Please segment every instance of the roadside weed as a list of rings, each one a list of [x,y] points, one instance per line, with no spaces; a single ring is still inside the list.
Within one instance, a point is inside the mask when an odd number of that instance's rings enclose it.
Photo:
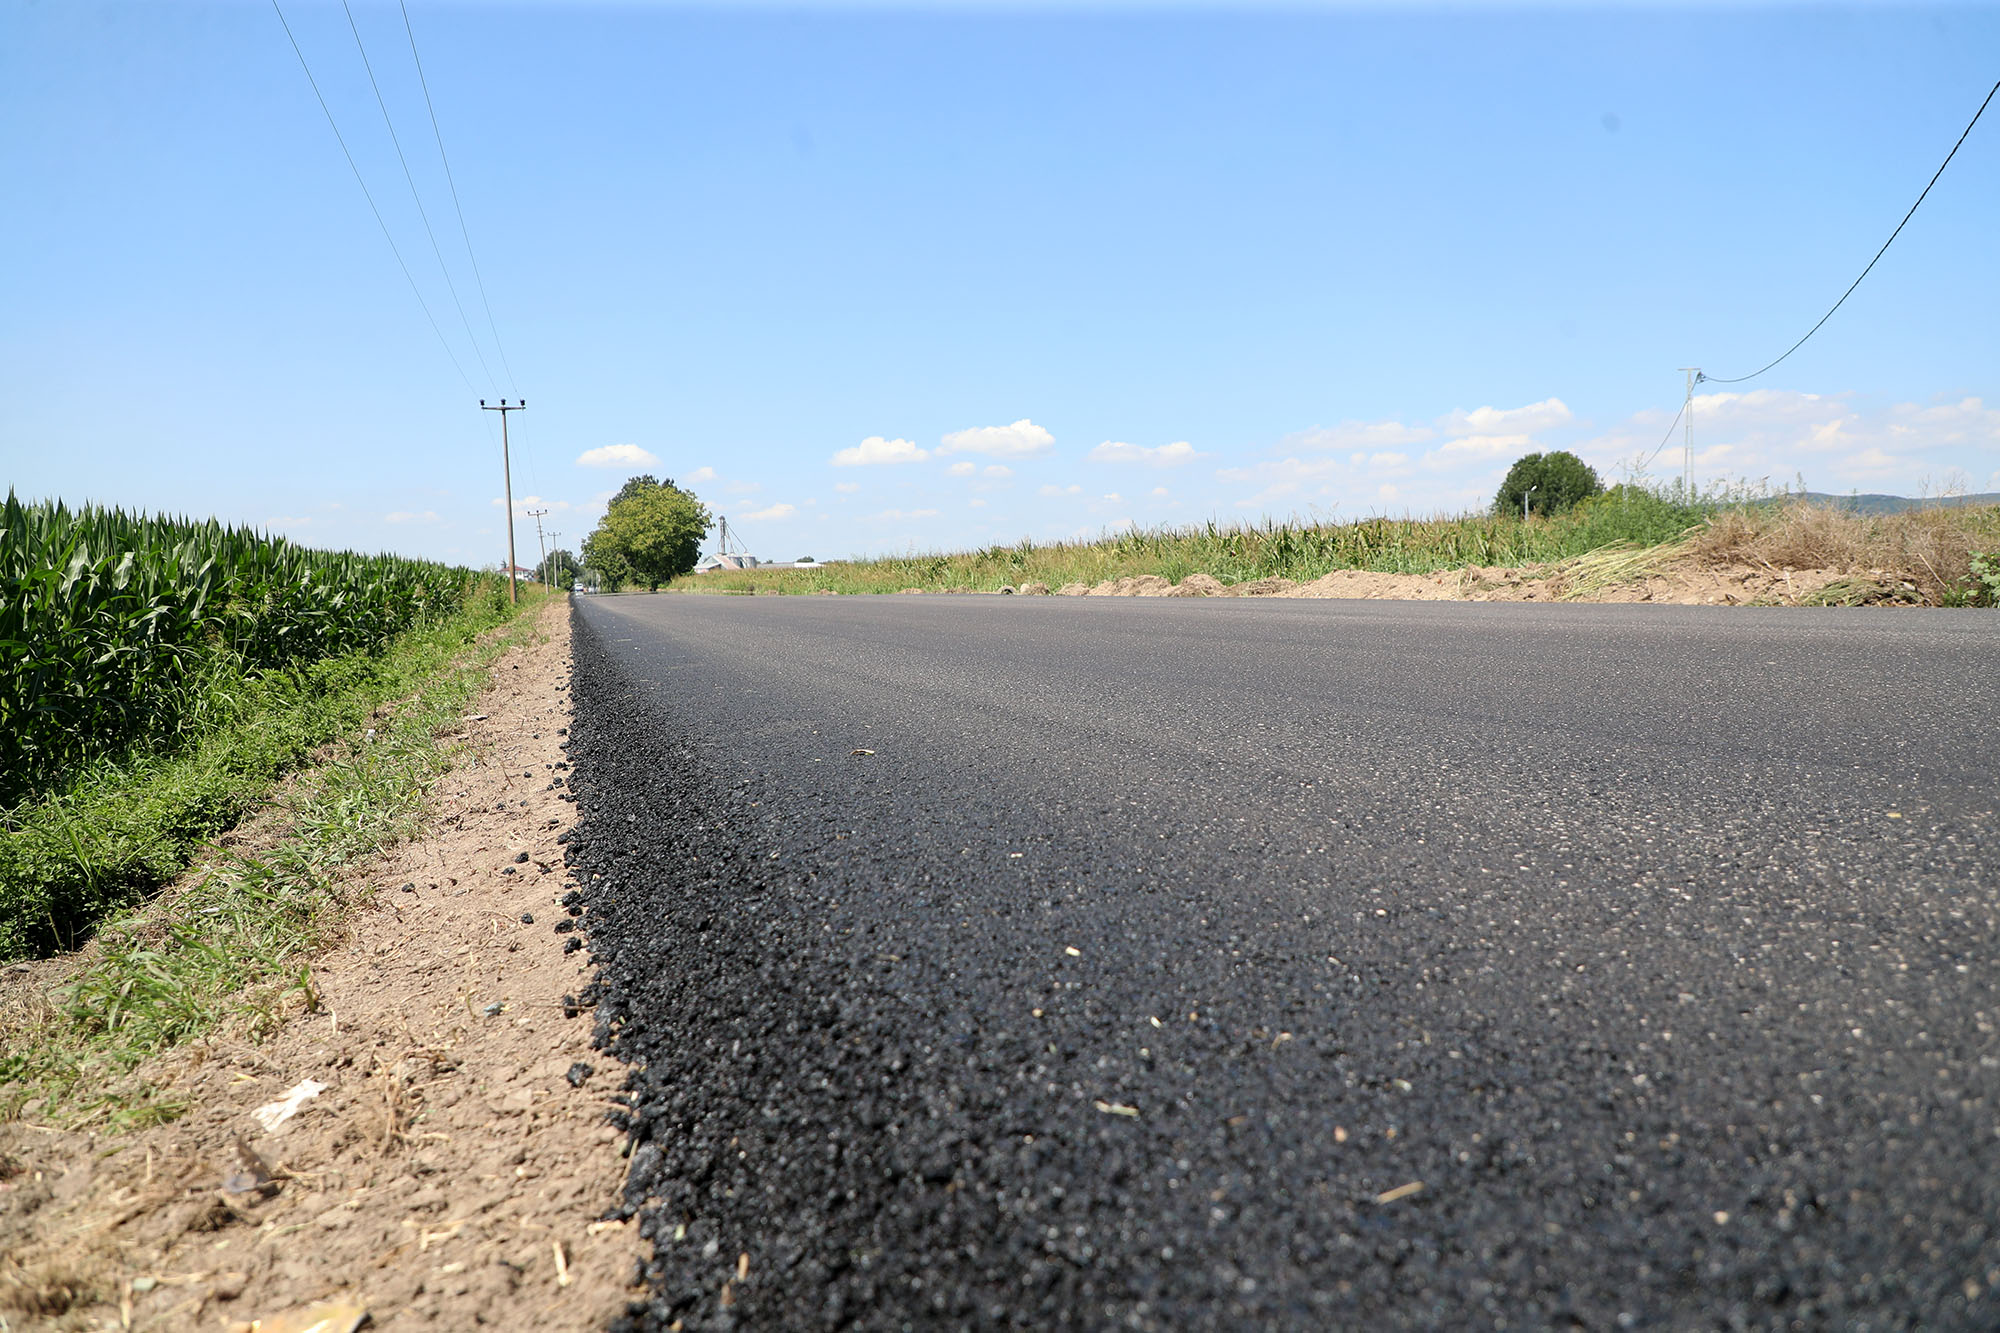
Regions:
[[[1969,562],[1969,572],[1960,595],[1959,604],[1978,607],[2000,607],[2000,552],[1973,552]]]

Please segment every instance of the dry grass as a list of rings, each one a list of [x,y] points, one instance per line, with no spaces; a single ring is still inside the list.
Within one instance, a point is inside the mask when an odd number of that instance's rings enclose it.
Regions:
[[[1551,576],[1551,586],[1564,600],[1585,600],[1613,585],[1642,581],[1658,573],[1673,560],[1684,553],[1681,544],[1672,542],[1637,548],[1629,543],[1618,543],[1584,555],[1560,565]]]
[[[2000,507],[1933,507],[1880,516],[1865,516],[1831,506],[1795,503],[1786,505],[1735,507],[1719,512],[1687,539],[1687,555],[1698,563],[1712,566],[1746,565],[1775,571],[1818,569],[1879,576],[1893,584],[1909,583],[1929,605],[1947,604],[1964,595],[1970,577],[1973,552],[2000,549]]]

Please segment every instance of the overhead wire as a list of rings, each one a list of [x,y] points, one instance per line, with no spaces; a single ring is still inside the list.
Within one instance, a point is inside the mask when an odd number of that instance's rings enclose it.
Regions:
[[[393,124],[393,120],[374,74],[348,0],[342,0],[343,8],[369,80],[414,202],[453,301],[480,365],[491,387],[497,392],[497,384],[486,362],[442,254]]]
[[[1719,377],[1699,373],[1696,380],[1724,384],[1739,383],[1759,377],[1784,361],[1808,341],[1834,314],[1868,275],[1893,243],[1921,205],[2000,89],[2000,80],[1996,82],[1926,187],[1867,266],[1829,310],[1796,342],[1777,358],[1760,369],[1740,377]]]
[[[406,4],[399,0],[410,48],[424,97],[468,256],[486,314],[492,339],[507,375],[509,386],[518,393],[510,362],[499,334],[469,231],[457,191],[421,60]]]
[[[297,40],[286,19],[278,0],[272,0],[273,6],[329,125],[371,210],[405,278],[452,365],[470,392],[476,389],[442,331],[400,251],[325,99]]]
[[[473,271],[492,340],[506,375],[510,390],[518,394],[517,384],[493,313],[489,296],[483,280],[483,271],[478,261],[451,168],[424,68],[406,3],[398,0],[413,61],[426,104],[427,111],[457,217],[468,260]],[[531,495],[539,495],[541,488],[532,431],[523,432],[522,427],[526,422],[515,422],[516,452],[522,463]],[[464,313],[461,305],[460,312],[463,319]]]
[[[1683,399],[1681,407],[1670,424],[1659,445],[1637,464],[1636,470],[1642,472],[1659,454],[1671,440],[1682,418],[1686,413],[1691,402],[1691,394]]]

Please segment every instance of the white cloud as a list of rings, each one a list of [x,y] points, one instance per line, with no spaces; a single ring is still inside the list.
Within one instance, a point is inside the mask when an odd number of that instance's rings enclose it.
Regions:
[[[990,478],[1004,478],[1013,476],[1013,469],[1001,464],[989,464],[982,471],[983,475]]]
[[[1072,485],[1065,487],[1054,484],[1045,484],[1038,489],[1038,494],[1044,497],[1054,497],[1079,494],[1083,491],[1080,485]]]
[[[1151,490],[1150,495],[1157,498],[1163,498],[1169,496],[1170,492],[1168,488],[1164,486],[1158,486]]]
[[[851,494],[859,491],[861,487],[859,483],[843,482],[837,482],[833,488],[838,492],[844,494]]]
[[[1289,489],[1296,489],[1300,484],[1340,474],[1346,470],[1345,465],[1334,459],[1302,460],[1293,456],[1278,460],[1261,462],[1248,466],[1216,469],[1217,479],[1233,482],[1256,481],[1285,485]]]
[[[961,461],[950,465],[947,469],[947,474],[955,476],[966,476],[973,475],[978,469],[975,463],[968,461]]]
[[[386,522],[398,524],[413,522],[430,523],[439,521],[439,515],[434,511],[427,510],[422,512],[410,511],[394,511],[383,516]]]
[[[1054,436],[1025,417],[1009,425],[971,428],[946,434],[941,441],[939,454],[976,453],[1005,458],[1031,457],[1045,452],[1054,445]]]
[[[1830,395],[1769,389],[1696,395],[1692,404],[1697,483],[1730,477],[1782,481],[1803,474],[1809,488],[1839,492],[1857,486],[1909,495],[1922,494],[1933,478],[1956,469],[1981,468],[2000,448],[2000,412],[1974,397],[1924,405],[1913,402],[1871,405],[1848,393]],[[1586,459],[1606,471],[1644,459],[1654,475],[1678,475],[1683,462],[1680,428],[1661,444],[1673,412],[1653,410],[1635,414],[1623,424],[1575,448]]]
[[[1809,422],[1823,420],[1846,411],[1841,397],[1829,398],[1816,394],[1764,389],[1744,392],[1722,392],[1694,395],[1693,404],[1697,418],[1723,422],[1770,424],[1781,422]]]
[[[1300,458],[1296,456],[1259,462],[1246,466],[1216,469],[1215,478],[1224,483],[1251,483],[1260,488],[1234,503],[1237,508],[1250,509],[1304,504],[1316,512],[1335,509],[1359,497],[1382,498],[1382,478],[1386,475],[1402,475],[1403,469],[1394,464],[1376,465],[1375,455],[1355,454],[1343,459],[1331,457]]]
[[[1839,461],[1838,467],[1844,472],[1852,475],[1873,476],[1897,471],[1907,467],[1909,460],[1892,455],[1878,447],[1870,447]]]
[[[886,439],[880,436],[872,436],[863,440],[859,445],[838,451],[830,460],[833,466],[858,466],[922,462],[930,456],[929,452],[906,439]]]
[[[977,508],[982,508],[987,506],[987,500],[983,498],[974,498],[968,502],[968,507]]]
[[[1987,408],[1979,397],[1967,397],[1956,403],[1920,409],[1913,404],[1900,404],[1892,413],[1890,430],[1897,435],[1919,435],[1937,443],[1952,444],[1969,444],[1984,448],[2000,445],[2000,408]]]
[[[741,516],[744,521],[758,521],[781,520],[794,516],[797,511],[796,507],[788,503],[777,503],[763,509],[746,513]]]
[[[1444,434],[1466,436],[1522,436],[1570,423],[1574,417],[1566,405],[1558,398],[1549,398],[1520,408],[1504,409],[1484,406],[1469,412],[1455,411],[1439,419],[1438,425]]]
[[[703,466],[687,476],[686,481],[690,484],[715,481],[718,475],[713,467]]]
[[[575,460],[576,465],[590,467],[617,467],[624,466],[643,467],[655,465],[660,461],[656,456],[644,448],[631,444],[615,444],[597,447],[586,451]]]
[[[1105,494],[1101,498],[1105,501],[1115,503],[1123,503],[1123,497],[1119,494],[1114,492]]]
[[[1377,422],[1347,421],[1333,427],[1317,426],[1285,436],[1280,442],[1280,448],[1289,451],[1369,451],[1421,443],[1434,437],[1435,432],[1428,427],[1408,425],[1397,421],[1386,420]]]
[[[1087,457],[1092,461],[1110,463],[1130,463],[1161,467],[1179,466],[1209,455],[1196,450],[1188,441],[1179,441],[1156,447],[1142,446],[1123,442],[1105,441],[1096,446]]]
[[[559,513],[568,512],[575,508],[568,500],[549,500],[537,495],[515,497],[514,512],[517,518],[527,518],[531,510],[543,510]],[[490,501],[491,508],[505,508],[505,500],[501,497],[492,497]],[[606,501],[616,492],[607,492],[599,503]]]
[[[1418,426],[1392,421],[1350,422],[1284,436],[1284,456],[1215,469],[1225,497],[1210,501],[1247,510],[1454,513],[1484,508],[1509,463],[1523,453],[1574,450],[1612,483],[1636,460],[1649,459],[1651,479],[1680,475],[1681,431],[1655,454],[1679,403],[1639,412],[1591,436],[1562,399],[1550,397],[1518,407],[1487,406],[1447,413]],[[1853,393],[1818,394],[1766,389],[1698,394],[1693,401],[1696,484],[1732,480],[1783,482],[1801,474],[1812,489],[1837,493],[1855,489],[1917,495],[1953,489],[2000,489],[2000,474],[1982,486],[1969,479],[1988,476],[2000,451],[2000,409],[1965,396],[1927,403],[1865,402]]]
[[[1513,435],[1473,436],[1451,440],[1426,454],[1423,460],[1424,466],[1434,470],[1457,468],[1535,451],[1537,447],[1532,436]]]
[[[941,511],[935,508],[923,508],[906,511],[892,508],[867,516],[872,519],[883,520],[894,520],[937,517]]]

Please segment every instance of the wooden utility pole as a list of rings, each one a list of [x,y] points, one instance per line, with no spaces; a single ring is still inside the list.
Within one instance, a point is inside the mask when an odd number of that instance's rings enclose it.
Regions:
[[[503,397],[498,406],[489,406],[485,400],[479,400],[481,409],[500,412],[503,430],[503,477],[505,493],[508,545],[508,577],[510,605],[517,602],[514,518],[511,493],[511,467],[506,415],[511,411],[525,410],[525,399],[510,406]]]

